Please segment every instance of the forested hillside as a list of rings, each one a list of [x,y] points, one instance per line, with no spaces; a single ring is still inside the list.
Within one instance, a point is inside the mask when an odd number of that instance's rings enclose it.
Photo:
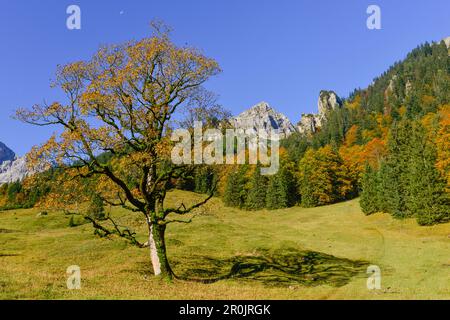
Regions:
[[[309,207],[325,205],[361,196],[361,208],[367,214],[383,211],[399,218],[416,216],[418,223],[426,225],[448,221],[450,217],[450,61],[448,46],[443,41],[439,43],[426,43],[411,51],[403,61],[396,63],[379,77],[367,88],[354,90],[347,99],[343,99],[343,107],[328,111],[326,120],[318,130],[311,134],[294,133],[282,141],[280,152],[280,171],[274,176],[261,176],[258,166],[198,166],[182,179],[173,179],[172,187],[204,193],[213,192],[222,197],[227,206],[256,210],[263,208],[276,209],[298,205]],[[96,188],[102,185],[102,181],[87,182],[81,178],[78,184],[71,180],[69,184],[60,177],[68,175],[57,170],[29,178],[21,183],[5,184],[0,187],[0,207],[6,208],[29,207],[37,204],[54,203],[63,199],[76,203],[86,201],[98,201]],[[101,161],[121,163],[110,155],[104,154]],[[131,174],[128,182],[131,188],[139,183]],[[74,190],[78,190],[76,197],[70,197]]]
[[[277,208],[298,204],[308,207],[324,205],[353,198],[361,194],[361,207],[367,215],[381,210],[399,218],[415,216],[420,224],[429,224],[448,221],[450,217],[450,103],[450,60],[447,46],[444,41],[438,43],[426,43],[413,50],[403,61],[396,63],[365,89],[356,89],[344,102],[344,107],[329,112],[325,123],[319,131],[309,136],[293,134],[283,142],[282,159],[282,170],[276,175],[267,179],[258,178],[252,169],[230,175],[225,191],[225,200],[228,205],[253,209],[251,197],[259,196],[258,207]],[[265,204],[260,197],[264,192],[267,196]]]

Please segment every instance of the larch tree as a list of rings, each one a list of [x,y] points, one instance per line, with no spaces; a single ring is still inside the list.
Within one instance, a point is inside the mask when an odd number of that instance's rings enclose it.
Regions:
[[[34,106],[30,109],[18,109],[16,115],[19,120],[38,126],[59,126],[60,133],[41,146],[33,148],[28,157],[32,163],[41,165],[44,161],[48,164],[76,168],[79,176],[86,177],[102,176],[117,192],[117,197],[102,198],[110,205],[120,206],[141,215],[148,227],[148,243],[154,274],[170,280],[174,276],[166,255],[165,234],[167,224],[181,220],[171,219],[169,215],[184,215],[203,205],[212,197],[212,193],[199,202],[167,208],[165,199],[172,180],[184,174],[185,167],[172,164],[170,158],[172,142],[170,136],[172,119],[177,110],[197,100],[202,91],[202,86],[210,77],[218,74],[220,69],[216,61],[205,56],[194,48],[177,46],[170,39],[168,29],[160,24],[155,24],[156,28],[150,37],[117,45],[103,46],[89,61],[79,61],[58,67],[53,86],[60,88],[66,95],[68,101]],[[106,163],[99,161],[97,156],[104,152],[112,153],[114,160]],[[108,231],[106,227],[93,220],[94,227]],[[133,236],[118,233],[125,238]]]

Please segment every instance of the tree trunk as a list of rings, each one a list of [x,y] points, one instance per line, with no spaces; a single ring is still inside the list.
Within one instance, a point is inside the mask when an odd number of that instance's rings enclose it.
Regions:
[[[171,280],[173,276],[173,273],[170,267],[168,259],[167,260],[165,241],[165,232],[166,226],[153,223],[149,222],[149,241],[150,255],[153,268],[155,276],[160,276],[168,280]]]

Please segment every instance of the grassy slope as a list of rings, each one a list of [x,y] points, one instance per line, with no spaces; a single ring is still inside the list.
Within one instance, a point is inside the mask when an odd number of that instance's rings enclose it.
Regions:
[[[450,224],[419,228],[414,220],[398,221],[385,214],[378,214],[368,217],[361,214],[357,200],[313,209],[294,208],[272,211],[247,212],[223,207],[218,199],[214,199],[191,224],[170,224],[167,235],[169,255],[176,273],[185,276],[209,278],[227,274],[235,263],[240,263],[239,277],[221,280],[210,284],[181,281],[167,284],[152,277],[147,250],[132,247],[121,239],[100,239],[94,236],[90,225],[68,228],[68,217],[58,212],[49,212],[48,216],[37,217],[38,210],[17,210],[0,213],[0,298],[65,299],[139,298],[150,299],[422,299],[450,299]],[[382,272],[382,290],[367,291],[365,269],[370,264],[380,265]],[[66,288],[66,268],[73,264],[81,266],[82,290],[70,290]],[[118,210],[113,212],[124,223],[131,224],[135,229],[144,231],[140,216]],[[177,191],[170,194],[172,202],[180,202],[182,198],[192,198],[193,194]],[[263,268],[275,265],[278,269]],[[317,252],[308,256],[307,251]]]

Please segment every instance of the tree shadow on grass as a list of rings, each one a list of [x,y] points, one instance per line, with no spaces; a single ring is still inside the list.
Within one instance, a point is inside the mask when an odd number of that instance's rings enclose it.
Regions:
[[[6,233],[4,234],[9,233],[14,233],[19,231],[13,230],[8,229],[0,228],[0,233]]]
[[[319,252],[309,251],[301,251],[294,249],[285,249],[274,251],[259,249],[256,254],[237,256],[227,259],[223,259],[201,256],[194,256],[182,261],[174,261],[174,270],[179,279],[207,283],[212,283],[227,279],[238,279],[242,281],[259,282],[268,286],[283,286],[292,285],[315,286],[324,284],[336,287],[344,286],[357,274],[364,273],[369,263],[365,261],[345,259]]]

